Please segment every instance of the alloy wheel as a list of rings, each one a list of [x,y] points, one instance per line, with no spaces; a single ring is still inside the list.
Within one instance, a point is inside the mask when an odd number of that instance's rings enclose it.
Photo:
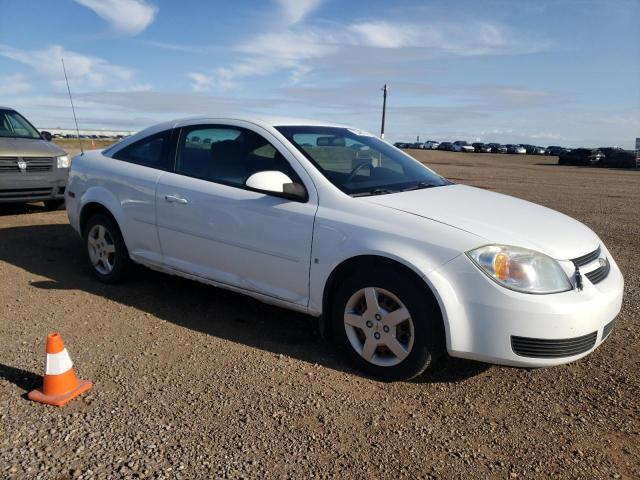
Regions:
[[[115,266],[116,250],[115,243],[113,237],[107,228],[102,225],[94,225],[90,230],[87,237],[87,245],[90,259],[95,269],[102,275],[109,275],[113,270]]]
[[[352,295],[346,305],[344,313],[344,326],[350,344],[359,355],[367,361],[375,365],[387,367],[397,365],[408,357],[412,349],[415,335],[413,321],[409,311],[399,298],[392,293],[384,289],[375,287],[367,287],[359,290]]]

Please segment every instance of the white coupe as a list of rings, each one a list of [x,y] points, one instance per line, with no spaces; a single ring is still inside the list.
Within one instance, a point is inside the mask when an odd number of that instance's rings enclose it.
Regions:
[[[133,261],[161,271],[248,294],[260,300],[320,317],[323,333],[334,337],[357,367],[383,380],[408,379],[421,373],[443,354],[512,366],[539,367],[556,365],[582,358],[601,344],[611,331],[622,302],[623,278],[609,251],[595,233],[571,217],[519,199],[448,181],[416,160],[373,135],[354,128],[307,121],[246,118],[199,118],[161,123],[106,149],[74,157],[65,198],[70,223],[85,241],[90,266],[98,279],[109,284],[123,280]]]

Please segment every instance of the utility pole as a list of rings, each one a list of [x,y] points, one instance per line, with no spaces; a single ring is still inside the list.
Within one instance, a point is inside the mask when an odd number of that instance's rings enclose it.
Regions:
[[[382,116],[381,131],[380,138],[384,139],[385,122],[386,110],[386,104],[387,94],[388,88],[386,82],[383,88],[382,87],[383,95],[383,103]]]

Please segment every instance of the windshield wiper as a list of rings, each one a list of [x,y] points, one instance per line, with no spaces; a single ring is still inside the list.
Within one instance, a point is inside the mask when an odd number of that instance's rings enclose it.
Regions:
[[[440,185],[433,184],[426,182],[420,181],[422,182],[419,182],[415,185],[401,190],[404,191],[409,191],[422,189],[431,188],[439,186]]]
[[[351,194],[352,197],[361,197],[366,196],[381,195],[393,193],[395,193],[398,191],[384,188],[377,188],[372,190],[368,191]]]

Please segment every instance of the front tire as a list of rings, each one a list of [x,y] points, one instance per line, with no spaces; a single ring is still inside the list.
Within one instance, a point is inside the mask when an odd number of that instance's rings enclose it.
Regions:
[[[131,266],[131,261],[125,244],[120,231],[115,221],[105,214],[99,213],[91,217],[85,227],[83,235],[88,255],[89,265],[95,277],[103,283],[114,284],[123,280],[129,273]]]
[[[357,271],[340,283],[333,297],[332,314],[332,326],[337,340],[351,361],[361,370],[372,376],[384,381],[407,380],[421,374],[441,356],[445,349],[441,314],[438,306],[426,285],[402,272],[393,270],[374,272],[370,271]]]

